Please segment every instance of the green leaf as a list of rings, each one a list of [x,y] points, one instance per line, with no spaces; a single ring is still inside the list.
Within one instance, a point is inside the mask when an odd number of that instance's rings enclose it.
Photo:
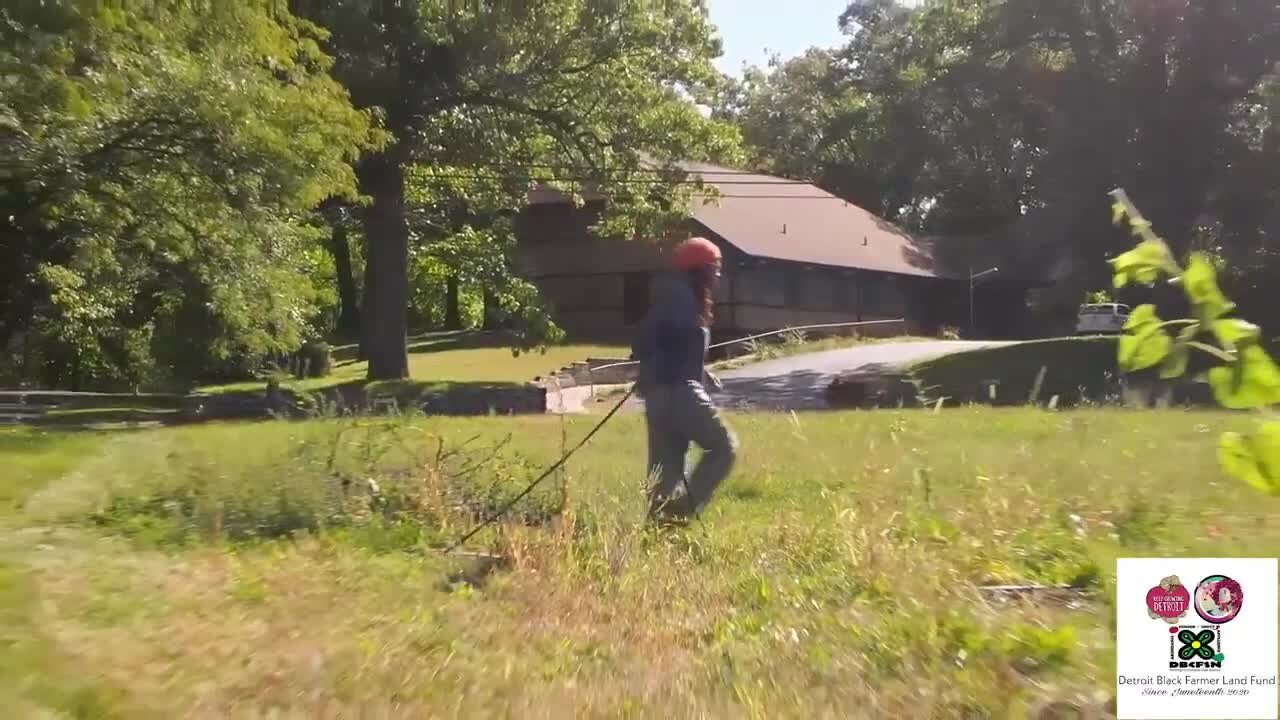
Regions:
[[[1209,381],[1219,404],[1230,409],[1248,409],[1266,407],[1280,402],[1280,369],[1261,347],[1254,345],[1240,349],[1236,362],[1209,370]]]
[[[1161,328],[1161,320],[1157,313],[1154,305],[1146,304],[1138,307],[1131,313],[1124,327],[1126,333],[1118,341],[1118,361],[1120,368],[1126,372],[1133,372],[1153,367],[1165,360],[1172,350],[1172,342],[1167,334]]]
[[[1138,237],[1142,237],[1146,235],[1151,231],[1152,225],[1149,221],[1139,218],[1134,218],[1130,220],[1131,230],[1132,234]]]
[[[1187,345],[1175,343],[1170,352],[1161,365],[1160,377],[1167,380],[1179,378],[1186,374],[1190,355],[1190,349]]]
[[[1248,346],[1256,344],[1260,336],[1260,328],[1256,325],[1240,319],[1224,319],[1214,321],[1211,326],[1215,336],[1222,345],[1229,350],[1234,350],[1239,347]]]
[[[1190,326],[1182,330],[1174,342],[1170,352],[1161,365],[1160,374],[1161,379],[1173,379],[1181,377],[1186,374],[1189,362],[1191,346],[1189,344],[1199,330],[1198,326]]]
[[[1161,363],[1172,352],[1172,339],[1163,331],[1157,327],[1138,334],[1123,335],[1118,341],[1118,364],[1124,372],[1133,372],[1153,367]]]
[[[1149,286],[1155,283],[1161,273],[1176,275],[1179,270],[1168,247],[1162,240],[1150,239],[1140,243],[1133,249],[1109,261],[1113,268],[1115,287],[1123,287],[1131,282]]]
[[[1258,467],[1249,444],[1244,436],[1238,433],[1228,432],[1221,435],[1217,452],[1219,464],[1226,473],[1244,481],[1259,490],[1266,492],[1273,492],[1270,486],[1258,471]]]
[[[1197,317],[1203,322],[1207,324],[1221,318],[1235,308],[1235,304],[1229,301],[1220,290],[1216,280],[1216,270],[1207,255],[1198,252],[1191,255],[1187,268],[1181,277],[1186,294],[1193,306]]]
[[[1155,326],[1159,326],[1162,322],[1156,310],[1156,306],[1152,304],[1145,304],[1139,306],[1132,311],[1128,319],[1123,327],[1124,331],[1134,331],[1135,333],[1150,329]]]
[[[1267,422],[1262,424],[1252,434],[1225,433],[1221,436],[1218,449],[1219,464],[1225,472],[1244,481],[1256,489],[1272,495],[1280,495],[1280,422]]]

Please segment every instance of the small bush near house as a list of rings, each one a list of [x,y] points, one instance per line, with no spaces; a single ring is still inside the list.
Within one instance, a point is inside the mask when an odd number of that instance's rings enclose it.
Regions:
[[[298,367],[297,376],[314,378],[327,377],[332,371],[332,357],[330,344],[320,341],[311,341],[304,344],[297,353]]]

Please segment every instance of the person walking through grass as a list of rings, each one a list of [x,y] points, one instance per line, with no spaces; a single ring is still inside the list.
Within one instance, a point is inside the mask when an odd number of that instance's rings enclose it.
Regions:
[[[679,244],[674,255],[676,273],[656,299],[633,344],[632,358],[640,363],[637,391],[644,400],[648,439],[649,517],[658,522],[682,522],[701,512],[734,465],[738,440],[722,419],[704,384],[720,389],[719,380],[705,368],[714,306],[714,293],[720,277],[722,260],[719,248],[705,238],[696,237]],[[686,456],[691,442],[702,448],[702,456],[691,474],[686,476]]]

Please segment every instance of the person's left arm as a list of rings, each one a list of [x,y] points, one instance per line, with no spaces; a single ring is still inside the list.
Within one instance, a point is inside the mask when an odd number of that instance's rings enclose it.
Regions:
[[[721,381],[710,369],[706,361],[710,348],[710,341],[711,335],[709,329],[702,329],[704,385],[708,386],[717,392],[723,390],[723,385]]]

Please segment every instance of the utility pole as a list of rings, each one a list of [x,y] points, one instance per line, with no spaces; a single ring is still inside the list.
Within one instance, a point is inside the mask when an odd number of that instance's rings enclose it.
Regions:
[[[973,271],[973,267],[970,263],[969,270],[969,331],[971,338],[976,336],[975,312],[974,307],[975,281],[979,278],[989,274],[998,272],[1000,268],[994,267],[975,274]]]

